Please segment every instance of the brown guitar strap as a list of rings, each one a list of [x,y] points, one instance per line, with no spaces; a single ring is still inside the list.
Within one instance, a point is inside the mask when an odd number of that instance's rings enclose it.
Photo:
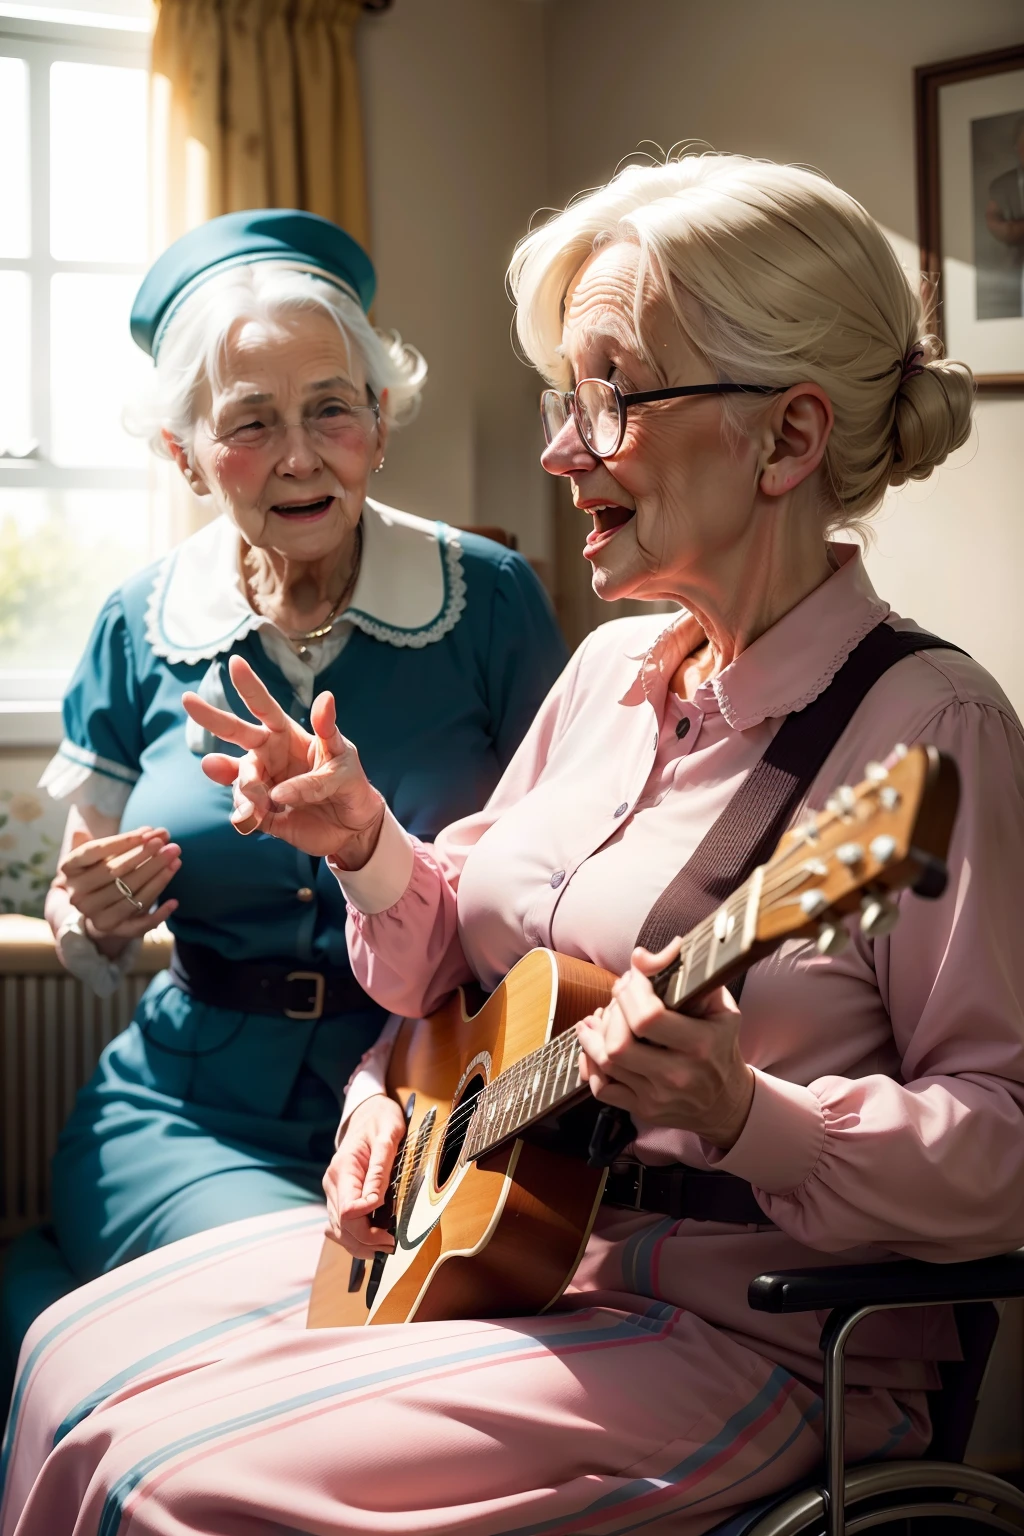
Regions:
[[[831,683],[807,707],[788,716],[760,759],[688,860],[653,906],[638,935],[637,944],[655,952],[708,916],[761,864],[769,858],[800,803],[865,696],[884,673],[904,657],[926,649],[941,648],[960,652],[960,647],[922,631],[896,631],[883,621],[864,637],[837,672]],[[743,978],[731,985],[737,997]]]

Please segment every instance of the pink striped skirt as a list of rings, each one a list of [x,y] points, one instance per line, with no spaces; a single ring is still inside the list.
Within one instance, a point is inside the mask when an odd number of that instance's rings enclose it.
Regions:
[[[25,1341],[4,1448],[0,1536],[285,1536],[338,1536],[342,1533],[477,1533],[481,1536],[615,1536],[630,1531],[696,1536],[746,1506],[813,1472],[821,1456],[821,1401],[813,1386],[665,1298],[584,1289],[567,1298],[564,1310],[538,1318],[307,1332],[304,1325],[309,1289],[322,1241],[322,1209],[250,1219],[181,1241],[112,1272],[60,1301],[39,1317]],[[849,1395],[849,1456],[919,1455],[929,1435],[922,1394],[859,1387]],[[623,1243],[623,1276],[635,1273],[636,1244]]]

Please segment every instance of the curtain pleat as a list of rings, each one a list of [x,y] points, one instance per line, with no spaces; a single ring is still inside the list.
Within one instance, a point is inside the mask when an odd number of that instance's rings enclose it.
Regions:
[[[264,0],[264,16],[262,32],[261,76],[266,130],[266,158],[268,202],[271,207],[309,207],[302,200],[300,176],[300,151],[297,100],[298,91],[292,37],[290,0]],[[361,128],[359,124],[360,141],[357,151],[362,155]]]
[[[335,176],[333,171],[334,153],[336,84],[330,26],[324,13],[327,7],[318,0],[297,0],[293,22],[293,39],[296,76],[301,83],[298,117],[302,190],[306,208],[327,217],[325,210],[334,203]]]
[[[360,0],[160,0],[153,44],[154,112],[164,114],[154,139],[166,163],[156,168],[153,182],[162,203],[153,224],[167,242],[194,225],[220,213],[255,207],[301,207],[336,221],[364,244],[368,243],[367,196],[361,110],[353,36],[362,10]]]
[[[224,184],[222,212],[230,212],[267,205],[269,190],[267,140],[270,134],[266,113],[267,104],[262,86],[262,27],[265,6],[259,0],[222,0],[222,44],[224,60],[222,75],[222,143]]]
[[[369,247],[368,195],[357,62],[355,52],[356,27],[362,8],[358,0],[348,0],[337,8],[332,28],[337,86],[335,132],[334,136],[337,183],[335,193],[336,205],[344,211],[343,223],[350,233],[365,246]]]

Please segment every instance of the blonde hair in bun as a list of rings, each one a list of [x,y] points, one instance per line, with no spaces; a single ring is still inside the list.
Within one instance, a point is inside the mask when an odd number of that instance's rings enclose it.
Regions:
[[[641,254],[633,325],[644,347],[644,281],[652,277],[667,294],[680,327],[722,379],[782,386],[814,381],[828,393],[836,416],[826,455],[824,529],[855,528],[880,503],[888,486],[925,478],[969,436],[974,386],[967,366],[942,360],[936,338],[925,335],[921,299],[878,225],[856,200],[813,171],[734,155],[683,153],[661,165],[629,165],[605,186],[582,195],[519,243],[509,270],[520,342],[535,367],[557,387],[565,388],[569,378],[561,349],[563,299],[575,274],[592,251],[613,241],[629,241]],[[725,407],[735,421],[757,406],[745,401]]]
[[[974,395],[974,380],[970,369],[962,363],[942,360],[937,339],[931,335],[918,339],[913,349],[921,352],[921,366],[905,369],[895,394],[893,431],[894,449],[888,484],[897,487],[912,479],[926,479],[949,453],[963,444],[969,436]]]

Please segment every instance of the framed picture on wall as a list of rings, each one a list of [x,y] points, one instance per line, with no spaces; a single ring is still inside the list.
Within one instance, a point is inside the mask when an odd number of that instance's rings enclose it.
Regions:
[[[932,325],[944,342],[947,354],[969,364],[981,390],[1024,390],[1024,41],[1019,46],[920,68],[915,71],[918,185],[921,261]]]

